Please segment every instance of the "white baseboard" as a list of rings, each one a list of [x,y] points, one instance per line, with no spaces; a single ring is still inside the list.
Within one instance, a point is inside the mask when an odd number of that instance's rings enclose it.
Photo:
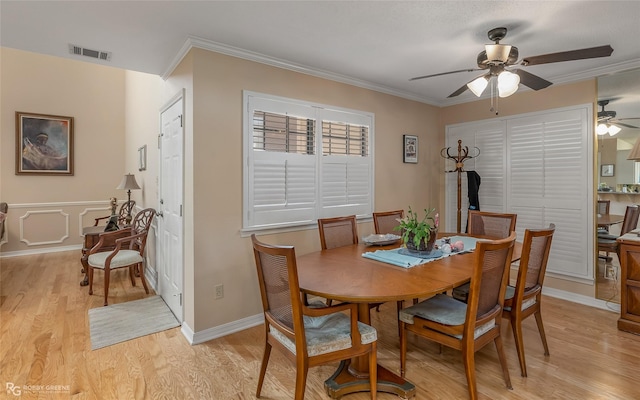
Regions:
[[[264,323],[264,318],[262,314],[256,314],[256,315],[245,318],[198,332],[194,332],[187,324],[183,322],[181,331],[189,343],[192,345],[198,344],[256,326]],[[619,304],[609,302],[561,290],[550,288],[544,288],[542,293],[548,296],[558,298],[580,304],[606,310],[613,312],[619,312],[621,308]]]
[[[583,295],[547,287],[543,287],[543,294],[553,297],[558,298],[580,304],[588,306],[606,310],[614,312],[620,312],[620,304],[610,302]]]
[[[5,252],[0,252],[0,258],[7,258],[21,256],[49,253],[68,251],[79,251],[82,249],[82,245],[71,245],[69,246],[65,246],[44,248],[24,250],[19,251]],[[80,260],[81,255],[79,252],[78,257]]]
[[[199,344],[211,340],[253,327],[264,323],[264,315],[261,313],[235,321],[194,333],[193,331],[186,322],[183,322],[181,331],[187,340],[192,345]]]

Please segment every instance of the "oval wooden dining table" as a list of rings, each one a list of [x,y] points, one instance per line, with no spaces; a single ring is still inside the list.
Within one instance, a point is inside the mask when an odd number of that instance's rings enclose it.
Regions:
[[[368,246],[361,244],[319,251],[296,257],[300,288],[305,293],[330,299],[358,304],[358,320],[370,325],[369,304],[428,297],[446,291],[470,281],[475,255],[471,252],[447,257],[409,268],[400,267],[363,257],[363,253],[371,251],[398,248],[400,243],[385,246]],[[345,394],[370,390],[368,378],[368,356],[361,356],[341,363],[337,370],[325,383],[325,389],[332,398],[339,398]],[[377,375],[378,380],[377,391],[392,393],[404,398],[409,398],[415,395],[415,385],[389,370],[378,364]],[[519,260],[522,248],[521,243],[515,243],[512,261]]]

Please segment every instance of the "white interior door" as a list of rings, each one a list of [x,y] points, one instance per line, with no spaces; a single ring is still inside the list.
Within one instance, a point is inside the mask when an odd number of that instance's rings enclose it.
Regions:
[[[157,260],[158,266],[158,292],[172,311],[178,320],[182,322],[183,314],[183,208],[183,139],[184,135],[183,122],[183,99],[181,95],[172,102],[161,113],[160,157],[159,176],[159,199]]]

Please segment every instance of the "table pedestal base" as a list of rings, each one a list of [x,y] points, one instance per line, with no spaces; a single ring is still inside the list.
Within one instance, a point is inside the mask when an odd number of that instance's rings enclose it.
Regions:
[[[327,393],[331,398],[338,399],[347,394],[366,391],[370,391],[370,385],[368,375],[358,374],[350,369],[351,360],[347,360],[341,362],[337,370],[330,378],[325,381],[325,388]],[[398,396],[403,399],[408,399],[414,397],[416,392],[414,385],[383,367],[379,365],[377,367],[377,391],[399,395]]]

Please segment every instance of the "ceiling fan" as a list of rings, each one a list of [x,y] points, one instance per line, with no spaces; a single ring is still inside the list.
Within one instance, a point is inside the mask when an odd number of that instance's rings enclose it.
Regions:
[[[640,118],[628,118],[616,119],[617,111],[605,111],[605,106],[609,104],[610,100],[599,100],[598,103],[602,110],[597,113],[597,119],[598,125],[595,132],[599,135],[603,135],[609,133],[610,136],[614,136],[621,131],[620,127],[624,127],[634,129],[640,129],[639,127],[621,122],[619,121],[634,119],[640,119]]]
[[[508,29],[504,27],[498,27],[488,31],[488,38],[495,43],[485,45],[485,50],[479,53],[477,57],[477,68],[464,69],[410,78],[410,81],[463,72],[469,72],[483,70],[488,70],[488,72],[474,79],[449,95],[449,98],[457,96],[470,89],[478,98],[489,83],[496,76],[495,83],[499,97],[506,97],[516,92],[520,83],[534,90],[541,90],[553,84],[540,77],[520,69],[513,69],[507,68],[516,65],[526,66],[611,56],[613,49],[610,45],[553,53],[525,58],[518,62],[519,53],[517,47],[500,43],[505,37]]]

